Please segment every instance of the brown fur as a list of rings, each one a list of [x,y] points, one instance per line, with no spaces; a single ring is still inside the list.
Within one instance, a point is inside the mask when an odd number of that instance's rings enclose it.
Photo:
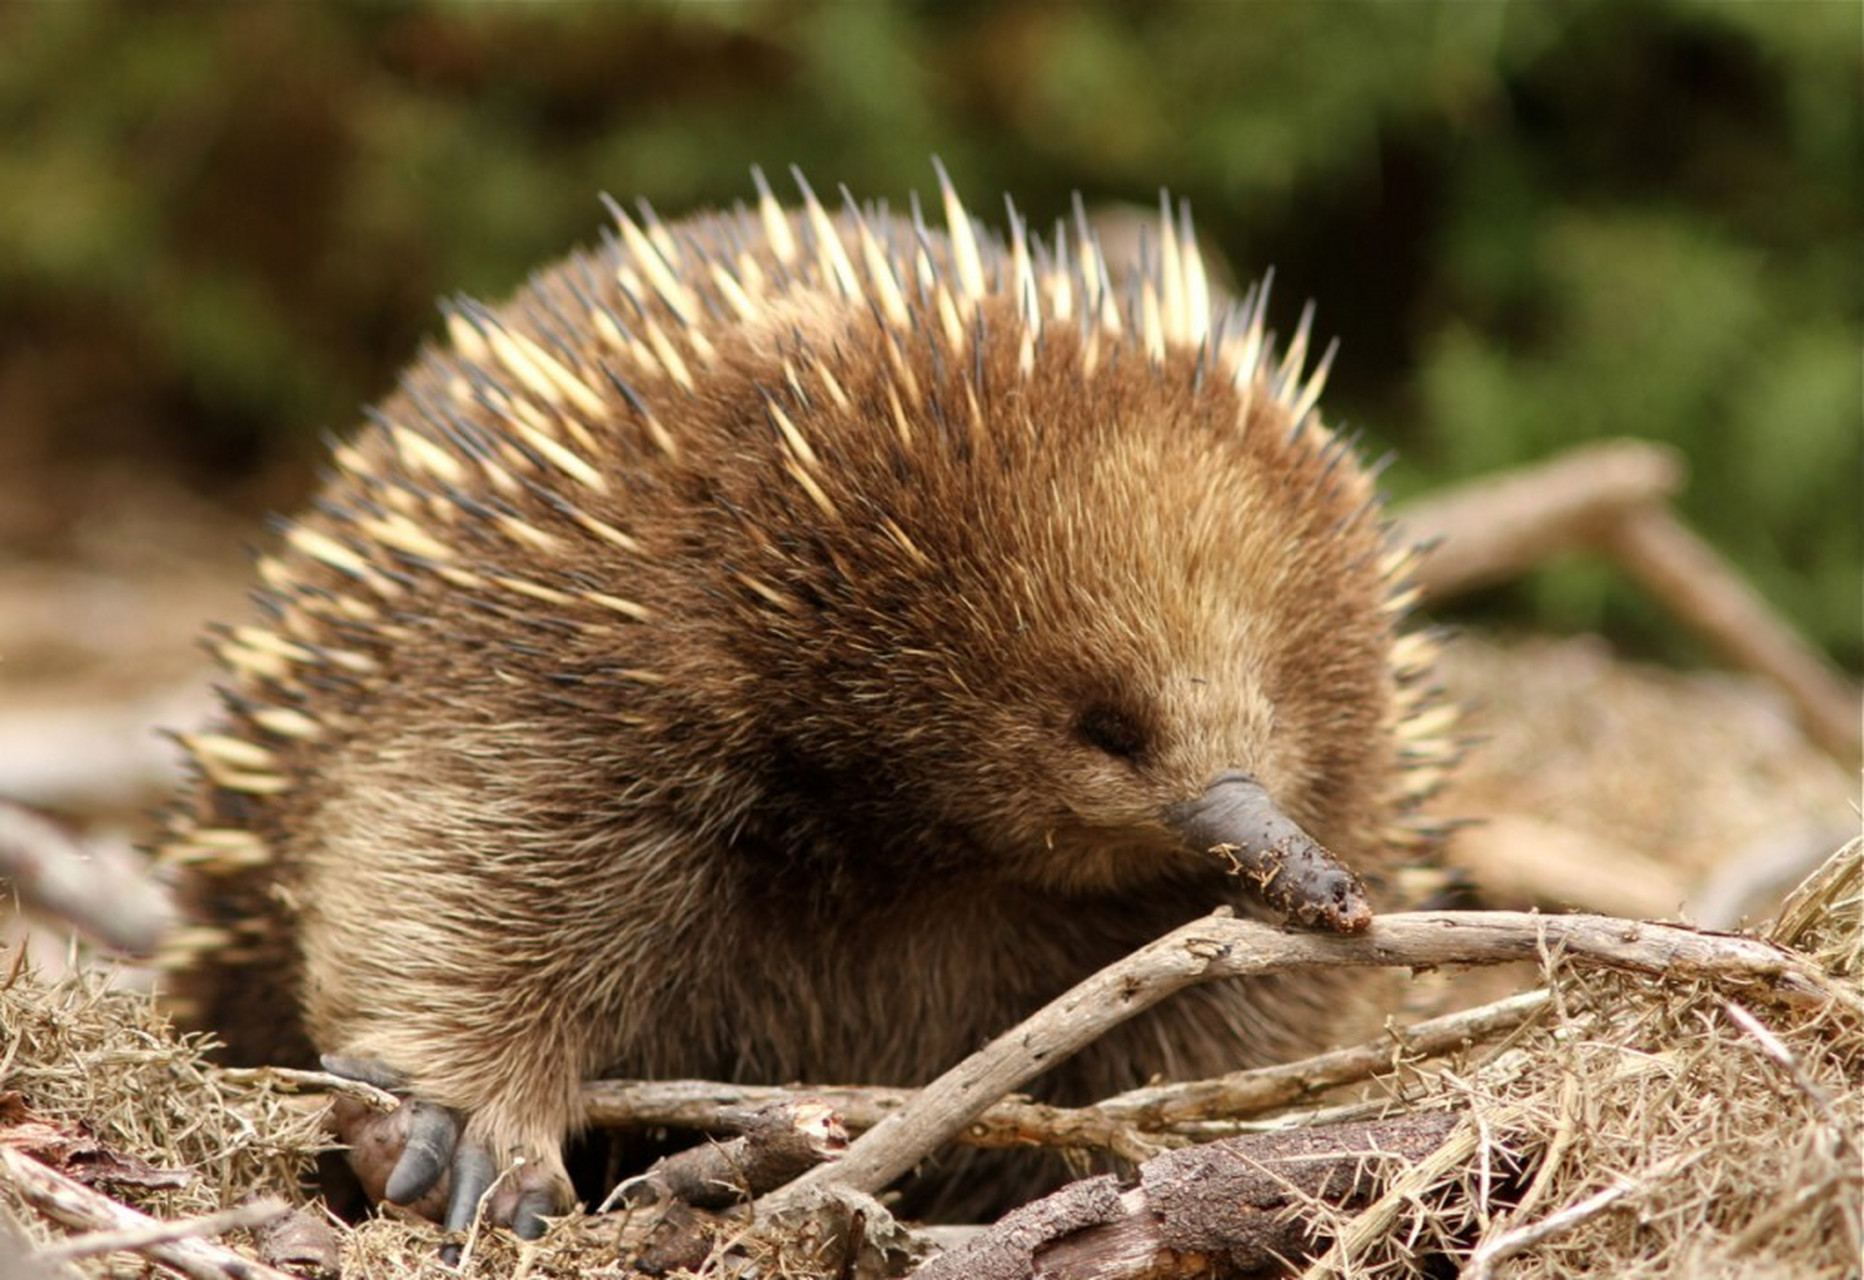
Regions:
[[[1253,771],[1291,816],[1358,870],[1375,874],[1396,859],[1420,784],[1401,758],[1417,672],[1393,656],[1393,575],[1366,475],[1319,423],[1293,430],[1293,387],[1219,342],[1147,352],[1140,295],[1121,331],[1051,319],[1031,351],[1005,248],[982,246],[993,286],[968,299],[953,248],[881,224],[916,324],[887,324],[873,298],[845,300],[802,218],[792,262],[750,216],[651,229],[702,306],[658,294],[632,241],[557,266],[490,321],[468,312],[464,353],[430,352],[341,459],[342,470],[296,527],[338,541],[368,568],[299,537],[267,567],[273,633],[297,648],[275,662],[235,635],[222,646],[236,675],[224,734],[267,750],[229,785],[204,784],[175,831],[200,913],[217,924],[192,990],[240,1056],[305,1047],[280,1001],[300,1003],[309,1045],[399,1067],[417,1094],[462,1109],[497,1148],[550,1162],[575,1121],[578,1082],[595,1075],[895,1083],[922,1082],[1099,966],[1188,919],[1248,895],[1177,845],[1161,815],[1227,768]],[[1328,1043],[1350,1023],[1364,979],[1319,975],[1194,989],[1085,1052],[1038,1087],[1065,1099],[1275,1060]],[[565,401],[482,347],[498,323],[548,351],[601,405]],[[259,868],[221,866],[198,852],[202,831],[255,831],[269,859]],[[733,321],[706,268],[724,262],[760,307],[751,323]],[[1140,740],[1128,759],[1083,738],[1084,715]],[[590,485],[510,424],[544,433],[601,475]],[[382,532],[395,514],[433,536],[444,557]],[[259,713],[280,707],[303,717],[280,734]],[[688,391],[650,330],[687,366]],[[627,333],[603,343],[600,315]]]

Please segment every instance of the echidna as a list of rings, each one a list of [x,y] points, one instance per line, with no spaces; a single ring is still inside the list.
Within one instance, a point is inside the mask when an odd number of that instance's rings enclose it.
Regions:
[[[214,647],[230,678],[220,727],[186,739],[201,776],[164,846],[203,922],[181,939],[183,985],[238,1055],[284,1060],[319,1050],[394,1073],[426,1116],[386,1192],[431,1203],[448,1164],[457,1224],[499,1164],[526,1158],[522,1195],[505,1212],[526,1233],[569,1196],[559,1146],[578,1123],[579,1082],[598,1075],[906,1084],[923,1081],[1101,965],[1221,903],[1266,910],[1207,848],[1309,836],[1376,882],[1420,837],[1418,806],[1447,759],[1428,687],[1429,641],[1398,634],[1408,550],[1391,544],[1368,472],[1314,410],[1328,361],[1307,373],[1307,322],[1279,356],[1265,328],[1266,286],[1238,304],[1212,297],[1185,211],[1164,202],[1155,247],[1132,272],[1110,271],[1087,225],[1039,240],[1012,209],[1002,241],[974,225],[941,171],[945,229],[874,206],[827,211],[798,174],[801,210],[784,212],[759,174],[757,206],[665,224],[644,206],[495,310],[464,299],[445,308],[450,345],[426,351],[353,440],[335,449],[335,475],[260,564],[262,621],[220,632]],[[1325,1044],[1351,1015],[1362,978],[1310,975],[1192,989],[1051,1073],[1048,1096],[1079,1101],[1163,1076],[1222,1072]],[[1343,929],[1364,923],[1357,886],[1319,878],[1291,906]]]

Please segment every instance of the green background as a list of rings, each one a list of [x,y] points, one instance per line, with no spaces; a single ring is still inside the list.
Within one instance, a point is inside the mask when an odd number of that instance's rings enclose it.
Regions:
[[[39,0],[0,6],[0,465],[37,485],[109,465],[172,480],[240,511],[303,498],[326,431],[346,429],[436,325],[433,299],[459,289],[495,299],[601,225],[596,191],[650,199],[664,215],[744,197],[749,166],[803,165],[817,189],[893,199],[929,186],[934,152],[986,218],[1006,190],[1039,228],[1066,210],[1069,194],[1153,204],[1162,185],[1191,200],[1202,231],[1246,279],[1274,265],[1284,330],[1309,296],[1341,345],[1328,411],[1400,457],[1388,483],[1400,495],[1614,434],[1671,441],[1690,459],[1685,513],[1800,626],[1854,670],[1861,665],[1861,410],[1864,21],[1852,0],[1820,2],[1117,3],[383,4],[96,4]],[[1693,661],[1693,645],[1607,567],[1575,560],[1464,604],[1465,615],[1562,630],[1601,629],[1631,651]],[[47,553],[68,529],[53,522],[14,537],[12,554]]]

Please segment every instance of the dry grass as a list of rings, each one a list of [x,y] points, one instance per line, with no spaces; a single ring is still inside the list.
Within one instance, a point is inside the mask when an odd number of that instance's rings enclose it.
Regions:
[[[1864,1273],[1864,1025],[1848,1010],[1801,1011],[1708,984],[1581,971],[1549,955],[1542,970],[1557,998],[1545,1018],[1494,1045],[1476,1047],[1434,1077],[1410,1069],[1386,1085],[1396,1108],[1453,1108],[1469,1117],[1448,1149],[1398,1177],[1385,1201],[1353,1219],[1328,1223],[1341,1243],[1310,1272],[1358,1277],[1464,1273],[1527,1280],[1545,1277],[1854,1277]],[[1765,844],[1766,834],[1846,819],[1852,778],[1804,748],[1776,714],[1733,681],[1637,671],[1573,642],[1503,650],[1465,643],[1450,673],[1457,694],[1478,700],[1478,727],[1490,740],[1472,759],[1449,805],[1458,812],[1512,811],[1560,821],[1649,854],[1673,870],[1682,893]],[[101,1182],[105,1194],[165,1221],[213,1212],[260,1192],[309,1203],[300,1186],[325,1142],[317,1126],[322,1103],[270,1083],[236,1084],[206,1062],[202,1040],[177,1035],[149,998],[42,947],[37,970],[0,951],[0,1095],[20,1094],[36,1119],[162,1168],[192,1170],[184,1186]],[[340,1231],[345,1276],[374,1280],[437,1280],[441,1277],[620,1277],[652,1224],[640,1216],[572,1219],[536,1246],[490,1231],[470,1241],[463,1274],[440,1263],[436,1228],[383,1216]],[[1769,936],[1864,991],[1864,855],[1853,841],[1777,911]],[[836,1274],[804,1240],[769,1233],[719,1252],[710,1271],[805,1277]],[[68,1237],[0,1175],[0,1280],[20,1280],[9,1230],[41,1247]],[[34,1276],[150,1276],[147,1259],[122,1252],[81,1258]]]
[[[1574,970],[1549,956],[1556,1013],[1534,1033],[1468,1073],[1443,1074],[1404,1104],[1465,1109],[1464,1155],[1445,1170],[1420,1166],[1401,1178],[1382,1214],[1329,1224],[1343,1244],[1308,1271],[1312,1276],[1415,1276],[1425,1254],[1456,1258],[1468,1276],[1531,1280],[1559,1277],[1791,1277],[1816,1280],[1856,1277],[1864,1250],[1864,1026],[1853,1011],[1742,1005],[1716,986]],[[1854,985],[1864,973],[1864,847],[1854,840],[1794,894],[1768,935]]]
[[[1311,1275],[1406,1276],[1455,1258],[1472,1277],[1855,1277],[1864,1243],[1859,1206],[1864,1203],[1864,1026],[1853,1011],[1739,1003],[1718,986],[1581,971],[1547,956],[1555,1002],[1543,1022],[1432,1077],[1407,1073],[1400,1107],[1458,1109],[1469,1117],[1449,1148],[1398,1177],[1387,1199],[1359,1217],[1328,1224],[1340,1243],[1309,1270]],[[182,1187],[103,1186],[120,1200],[164,1220],[210,1212],[262,1191],[304,1199],[297,1186],[320,1147],[316,1104],[266,1083],[234,1085],[203,1060],[201,1039],[177,1036],[145,995],[110,988],[106,975],[80,970],[49,984],[22,967],[0,991],[0,1030],[7,1046],[3,1088],[22,1095],[38,1119],[95,1136],[107,1149],[195,1175]],[[1854,841],[1789,900],[1770,936],[1853,984],[1864,974],[1864,845]],[[542,1245],[522,1246],[501,1233],[483,1233],[468,1241],[465,1276],[629,1276],[616,1260],[640,1244],[651,1223],[609,1217],[567,1221]],[[462,1275],[439,1262],[434,1227],[382,1217],[342,1231],[345,1275],[378,1280]],[[0,1186],[0,1209],[41,1245],[65,1235],[8,1186]],[[766,1240],[750,1251],[766,1274],[824,1274],[805,1248],[774,1259]],[[117,1253],[68,1264],[85,1276],[145,1274],[142,1262]]]
[[[212,1212],[261,1192],[294,1194],[319,1150],[329,1145],[318,1127],[319,1110],[268,1086],[230,1085],[205,1059],[203,1038],[178,1035],[147,994],[115,987],[107,970],[73,965],[57,980],[44,981],[17,951],[13,969],[0,989],[0,1092],[18,1096],[34,1118],[80,1141],[89,1136],[112,1153],[192,1175],[177,1187],[101,1184],[126,1203],[165,1220]],[[23,1203],[14,1187],[0,1184],[0,1207],[31,1239],[46,1243],[65,1234]],[[85,1275],[115,1274],[123,1258],[107,1255],[81,1264]]]

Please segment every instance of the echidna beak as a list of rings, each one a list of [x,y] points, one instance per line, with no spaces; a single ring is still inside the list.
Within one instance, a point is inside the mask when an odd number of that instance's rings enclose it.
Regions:
[[[1360,932],[1371,922],[1371,903],[1358,877],[1282,811],[1259,780],[1246,772],[1230,771],[1218,775],[1200,796],[1167,809],[1166,820],[1194,853],[1217,853],[1229,861],[1233,871],[1251,880],[1262,897],[1293,923],[1347,933]]]

